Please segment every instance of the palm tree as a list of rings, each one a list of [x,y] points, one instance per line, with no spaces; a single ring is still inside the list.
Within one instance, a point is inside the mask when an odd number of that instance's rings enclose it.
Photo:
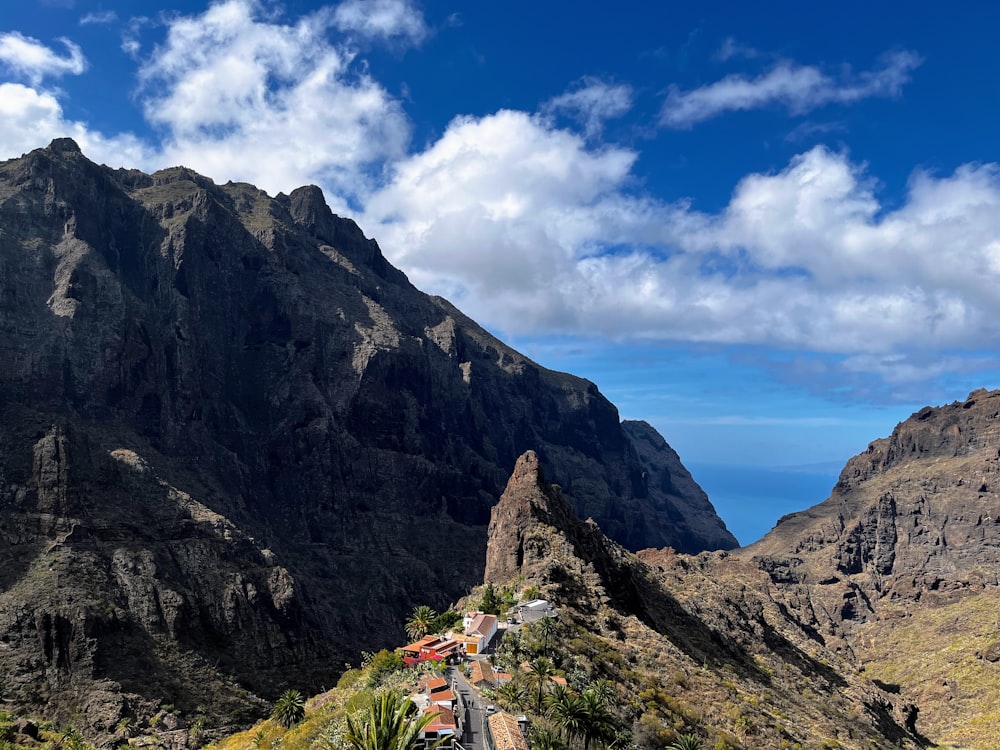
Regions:
[[[298,690],[287,690],[277,700],[272,711],[271,718],[287,729],[302,721],[305,715],[305,699]]]
[[[525,689],[518,681],[510,680],[498,686],[495,690],[495,696],[506,708],[518,711],[522,711],[527,695]]]
[[[579,736],[585,734],[586,718],[584,705],[582,699],[567,689],[558,686],[547,698],[549,715],[565,736],[570,741]]]
[[[426,605],[419,605],[413,609],[410,617],[405,624],[405,629],[409,637],[415,640],[419,639],[426,635],[437,615],[435,611],[430,607]]]
[[[667,750],[702,750],[703,746],[701,739],[695,734],[692,733],[679,736],[672,744],[668,746]]]
[[[587,692],[593,692],[607,708],[614,706],[618,699],[618,692],[616,686],[611,681],[601,678],[592,682],[587,688]]]
[[[344,741],[351,750],[413,750],[424,742],[420,735],[433,720],[435,714],[425,714],[414,716],[416,708],[410,699],[403,696],[398,691],[383,691],[377,695],[366,710],[347,716]],[[426,750],[432,750],[444,740],[442,736]]]
[[[543,637],[544,651],[547,656],[549,655],[549,640],[556,635],[558,628],[557,621],[553,618],[547,616],[536,623],[539,634]]]
[[[550,677],[554,674],[555,668],[551,660],[545,657],[538,657],[531,662],[529,666],[529,673],[533,681],[537,683],[537,712],[541,714],[543,691]]]
[[[584,750],[588,750],[591,741],[605,739],[611,736],[615,727],[614,718],[610,712],[607,705],[596,691],[588,688],[580,698],[583,717]]]
[[[530,739],[530,746],[531,750],[565,750],[565,745],[556,733],[547,728],[541,727],[532,728]]]

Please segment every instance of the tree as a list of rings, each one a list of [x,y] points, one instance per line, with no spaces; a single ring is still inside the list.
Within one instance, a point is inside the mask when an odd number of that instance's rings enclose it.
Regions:
[[[381,691],[366,710],[347,716],[344,743],[352,750],[413,750],[424,743],[420,735],[434,719],[434,714],[416,715],[416,708],[412,701],[396,691]],[[433,750],[445,738],[441,738],[426,750]]]
[[[534,624],[543,639],[545,655],[549,656],[549,640],[556,635],[558,629],[558,625],[556,620],[550,617],[545,617]]]
[[[555,671],[555,667],[551,660],[546,657],[539,657],[530,662],[529,668],[529,674],[533,682],[537,683],[537,712],[541,714],[543,691],[548,681]]]
[[[415,640],[422,638],[428,633],[437,615],[435,611],[430,607],[426,605],[419,605],[413,609],[410,617],[405,624],[405,628],[407,635]]]
[[[615,728],[614,718],[602,697],[594,689],[587,689],[580,698],[583,721],[582,731],[584,736],[584,750],[588,750],[590,743],[594,740],[603,740],[611,736]]]
[[[666,750],[703,750],[703,745],[701,739],[694,733],[679,736]]]
[[[565,750],[565,746],[556,733],[547,728],[541,727],[537,727],[532,729],[529,743],[531,750]]]
[[[518,681],[510,680],[498,686],[495,690],[495,696],[506,708],[516,711],[522,711],[527,695],[523,687]]]
[[[279,697],[272,710],[271,718],[279,724],[287,729],[302,721],[305,715],[305,699],[298,690],[287,690]]]
[[[564,734],[567,739],[571,741],[577,737],[585,734],[586,718],[584,705],[581,698],[562,686],[557,686],[546,699],[549,716]]]
[[[480,601],[480,608],[483,612],[498,615],[500,614],[500,609],[501,601],[492,583],[487,583],[484,589],[484,592]]]
[[[604,678],[600,678],[591,683],[587,689],[587,692],[593,692],[605,706],[609,708],[615,705],[618,698],[618,693],[614,683]]]
[[[402,657],[395,652],[384,649],[374,654],[366,655],[367,664],[365,666],[366,683],[368,687],[377,687],[382,684],[387,676],[405,668],[406,664]]]

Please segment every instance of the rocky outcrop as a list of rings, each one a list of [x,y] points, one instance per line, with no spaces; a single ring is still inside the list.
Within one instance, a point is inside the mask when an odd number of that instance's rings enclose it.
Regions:
[[[785,517],[763,540],[739,552],[740,556],[760,559],[766,567],[782,571],[781,577],[803,584],[821,584],[829,629],[836,631],[876,616],[884,603],[946,603],[999,584],[996,569],[1000,564],[1000,515],[996,511],[1000,478],[1000,392],[976,391],[964,401],[937,408],[924,408],[896,427],[891,436],[872,442],[866,451],[848,461],[830,498],[809,510]],[[848,604],[838,607],[830,605],[835,597]]]
[[[948,406],[923,408],[847,463],[829,499],[809,509],[786,517],[761,541],[734,554],[768,572],[768,592],[830,647],[853,660],[921,706],[923,727],[931,738],[978,748],[992,747],[1000,724],[995,703],[985,708],[982,686],[995,685],[996,677],[981,656],[996,638],[995,602],[1000,592],[1000,493],[1000,391],[979,390]],[[965,678],[942,692],[957,673]]]
[[[486,561],[486,581],[497,586],[532,587],[557,606],[562,642],[572,655],[562,660],[612,682],[640,700],[624,702],[619,719],[634,727],[641,747],[667,741],[697,715],[697,732],[718,746],[776,747],[780,746],[897,747],[917,747],[923,741],[916,729],[917,707],[859,676],[856,665],[827,649],[813,629],[805,626],[769,592],[769,578],[755,564],[720,552],[692,558],[670,549],[646,550],[634,555],[604,535],[595,523],[577,520],[558,488],[548,484],[536,453],[529,451],[520,457],[501,498],[492,511]],[[653,738],[645,734],[658,727]]]
[[[94,165],[68,139],[0,165],[0,640],[0,666],[12,701],[58,705],[57,695],[78,695],[84,683],[122,692],[121,714],[187,689],[195,708],[247,688],[270,696],[287,686],[307,688],[332,679],[359,650],[398,642],[404,613],[419,603],[443,607],[481,578],[488,517],[519,454],[531,447],[570,505],[629,547],[668,545],[689,551],[736,545],[672,452],[649,428],[621,425],[617,411],[589,381],[544,369],[496,339],[447,302],[418,292],[352,221],[332,214],[316,186],[272,197],[245,183],[221,185],[180,166],[150,175]]]

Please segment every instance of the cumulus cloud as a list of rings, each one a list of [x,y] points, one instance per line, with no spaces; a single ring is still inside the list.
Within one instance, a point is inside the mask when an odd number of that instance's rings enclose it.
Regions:
[[[428,36],[428,29],[421,12],[407,0],[346,0],[336,7],[333,19],[334,25],[342,31],[351,32],[368,39],[394,41],[415,46],[419,45]]]
[[[183,163],[220,179],[248,180],[273,191],[287,190],[312,181],[332,189],[331,198],[365,194],[385,161],[403,156],[409,136],[409,124],[399,105],[355,60],[353,53],[330,42],[327,35],[337,15],[326,8],[286,25],[275,19],[260,19],[257,4],[248,0],[231,0],[213,5],[201,15],[171,19],[165,43],[156,49],[139,72],[145,116],[166,131],[163,160],[167,163]]]
[[[91,159],[117,167],[134,167],[150,164],[151,150],[131,134],[104,135],[90,129],[83,123],[66,119],[61,106],[53,94],[39,91],[19,83],[1,83],[0,88],[0,157],[13,157],[44,145],[54,138],[68,136],[74,138]]]
[[[343,4],[288,22],[279,15],[264,16],[253,0],[226,0],[195,16],[166,18],[166,37],[141,65],[138,99],[162,139],[154,147],[128,134],[103,135],[66,116],[57,94],[18,82],[0,83],[0,151],[11,156],[68,134],[96,161],[152,169],[182,163],[222,181],[242,178],[273,193],[311,182],[322,185],[335,211],[352,214],[420,288],[449,297],[487,326],[515,335],[580,334],[618,339],[751,345],[824,353],[826,370],[847,378],[862,371],[896,373],[883,379],[933,377],[941,370],[921,365],[940,353],[1000,347],[1000,295],[1000,166],[968,164],[947,175],[914,172],[903,201],[888,207],[865,165],[821,146],[800,154],[778,171],[746,175],[735,187],[725,209],[705,213],[686,202],[666,203],[639,191],[633,172],[637,151],[596,141],[603,121],[626,113],[633,93],[626,87],[587,78],[534,113],[504,110],[486,116],[454,118],[439,139],[416,153],[408,152],[409,124],[404,112],[349,48],[336,42]],[[828,102],[895,94],[917,61],[904,55],[870,73],[832,77],[814,68],[783,64],[747,85],[742,100],[717,93],[699,105],[693,91],[679,96],[691,122],[728,109],[776,102],[796,112]],[[26,39],[38,76],[72,72],[74,55],[49,57],[35,40]],[[553,113],[568,114],[583,124],[582,133],[557,126]]]
[[[24,77],[33,85],[38,86],[45,77],[57,77],[67,74],[79,75],[86,70],[87,63],[79,46],[64,37],[59,40],[66,48],[68,56],[61,56],[38,40],[15,32],[0,34],[0,62],[4,63],[11,71]]]
[[[821,147],[799,155],[778,173],[748,175],[736,187],[729,205],[717,214],[700,213],[685,203],[668,204],[630,194],[631,170],[636,154],[620,148],[590,148],[582,138],[525,113],[507,111],[485,117],[456,119],[436,144],[398,164],[390,184],[368,203],[362,224],[379,238],[386,252],[423,288],[452,297],[474,317],[512,335],[566,333],[637,339],[758,345],[858,356],[842,366],[881,362],[883,355],[1000,345],[994,321],[1000,314],[1000,173],[995,165],[967,165],[944,177],[918,172],[912,177],[905,203],[890,211],[882,204],[865,166]]]
[[[876,69],[857,74],[845,73],[838,77],[833,77],[814,66],[804,66],[788,61],[780,62],[767,72],[753,79],[738,73],[716,82],[687,92],[672,86],[661,111],[661,123],[667,127],[684,129],[728,111],[748,110],[777,105],[796,115],[833,103],[849,104],[872,97],[896,97],[909,80],[911,71],[921,64],[921,58],[913,52],[901,51],[885,55]]]
[[[546,111],[552,113],[562,112],[570,115],[582,124],[588,137],[595,137],[601,134],[606,120],[624,116],[632,106],[633,95],[631,87],[623,84],[612,84],[593,77],[584,77],[579,86],[552,99],[542,108]]]

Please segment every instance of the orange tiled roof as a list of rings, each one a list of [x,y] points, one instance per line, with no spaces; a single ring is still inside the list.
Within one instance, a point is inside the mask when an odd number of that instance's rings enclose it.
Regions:
[[[466,633],[476,633],[484,636],[488,635],[497,621],[497,616],[490,614],[480,614],[475,617]]]
[[[493,675],[493,671],[489,664],[481,660],[473,660],[470,669],[470,681],[474,684],[481,682],[486,682],[491,685],[495,683],[495,679]]]
[[[436,643],[442,639],[438,636],[434,635],[426,635],[421,639],[402,648],[403,651],[419,651],[420,649]]]
[[[433,678],[425,681],[424,685],[427,690],[432,691],[448,687],[448,681],[444,678]]]
[[[424,714],[433,715],[434,719],[425,727],[424,731],[436,732],[445,729],[457,730],[457,726],[454,712],[447,708],[436,704],[425,709]]]
[[[508,713],[501,711],[489,716],[487,720],[496,750],[528,750],[527,743],[514,716]]]

